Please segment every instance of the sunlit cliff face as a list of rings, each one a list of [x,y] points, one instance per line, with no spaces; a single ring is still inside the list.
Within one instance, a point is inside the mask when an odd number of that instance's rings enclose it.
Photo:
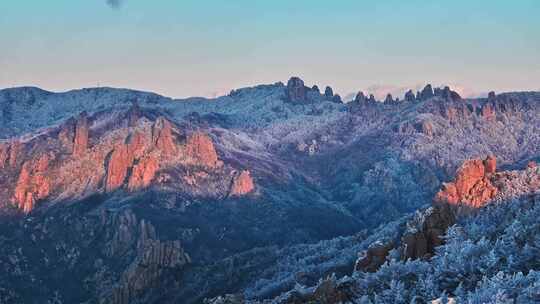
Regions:
[[[120,189],[130,192],[135,192],[151,186],[185,190],[197,196],[210,197],[242,196],[252,192],[255,186],[248,169],[238,172],[238,170],[220,160],[211,138],[203,131],[184,132],[164,117],[149,120],[136,105],[125,113],[119,113],[113,118],[95,116],[90,118],[85,112],[43,135],[25,142],[14,139],[8,143],[2,144],[0,151],[1,166],[5,174],[10,176],[4,185],[12,203],[24,212],[29,214],[42,200],[55,201],[82,198],[90,194],[112,192]]]

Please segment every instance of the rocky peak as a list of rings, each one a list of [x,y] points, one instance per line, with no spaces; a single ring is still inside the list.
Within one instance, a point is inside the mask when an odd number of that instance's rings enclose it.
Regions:
[[[413,102],[417,99],[416,98],[412,90],[408,90],[405,94],[404,98],[406,102]]]
[[[366,97],[362,91],[359,91],[356,95],[354,101],[354,102],[362,104],[365,104],[367,102],[367,98]]]
[[[327,100],[332,100],[332,99],[334,95],[333,90],[330,86],[326,86],[325,90],[324,95]]]
[[[176,153],[176,147],[175,140],[173,136],[172,124],[167,119],[163,117],[159,117],[154,124],[152,131],[152,138],[156,148],[166,155],[172,155]]]
[[[84,155],[88,146],[89,134],[88,118],[86,112],[82,112],[78,117],[76,121],[75,132],[73,143],[73,156],[78,157]]]
[[[196,165],[198,165],[210,168],[214,168],[218,166],[218,156],[213,143],[211,139],[208,135],[201,132],[196,132],[188,137],[186,144],[186,154],[193,160]]]
[[[107,166],[107,174],[105,186],[105,190],[108,192],[114,191],[123,185],[126,180],[128,174],[128,170],[132,165],[134,158],[129,148],[129,145],[125,144],[120,144],[115,147],[110,156]]]
[[[286,90],[287,95],[287,99],[292,102],[305,102],[307,98],[306,97],[306,88],[304,84],[303,80],[298,77],[292,77],[288,80]]]
[[[395,102],[391,94],[387,94],[387,95],[384,101],[384,104],[394,104]]]
[[[439,88],[435,88],[434,95],[442,98],[446,100],[459,100],[462,98],[461,97],[457,92],[453,91],[447,86],[446,85],[443,89]]]
[[[318,86],[317,85],[313,85],[311,89],[313,91],[319,94],[320,94],[320,90]]]
[[[426,100],[431,98],[434,96],[434,92],[432,87],[431,84],[427,84],[420,93],[418,99],[421,100]]]
[[[332,97],[331,101],[335,103],[343,103],[340,95],[339,94],[336,94]]]
[[[469,208],[477,208],[483,206],[497,194],[498,190],[491,182],[490,178],[496,169],[496,159],[492,155],[483,160],[479,159],[468,160],[464,162],[457,172],[454,182],[447,183],[443,184],[442,190],[438,192],[435,198],[435,202],[442,203],[447,203],[456,206],[461,206]]]
[[[368,102],[371,104],[375,104],[377,101],[372,93],[371,95],[370,93]]]

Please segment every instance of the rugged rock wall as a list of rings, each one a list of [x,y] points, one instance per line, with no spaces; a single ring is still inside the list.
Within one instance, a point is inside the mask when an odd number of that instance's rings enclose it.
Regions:
[[[132,108],[126,113],[120,113],[111,117],[102,115],[91,118],[84,112],[75,119],[69,119],[56,130],[52,130],[23,144],[16,140],[0,146],[0,162],[3,167],[9,166],[18,176],[15,183],[9,179],[0,181],[8,192],[12,194],[11,202],[27,214],[36,207],[36,203],[46,198],[51,202],[80,198],[97,193],[117,191],[121,189],[132,192],[153,186],[159,187],[164,182],[167,186],[168,191],[191,192],[197,196],[226,197],[231,190],[236,195],[243,195],[253,191],[254,185],[248,171],[234,177],[234,169],[220,161],[212,139],[202,131],[191,132],[187,135],[180,135],[183,131],[161,115],[154,121],[147,119],[139,107],[136,111]],[[95,122],[96,128],[91,129],[89,123],[90,118]],[[89,147],[89,136],[90,132],[94,143]],[[197,177],[193,179],[190,167],[194,169]],[[234,186],[232,190],[227,189],[231,182]],[[180,141],[181,136],[187,138],[184,142]]]

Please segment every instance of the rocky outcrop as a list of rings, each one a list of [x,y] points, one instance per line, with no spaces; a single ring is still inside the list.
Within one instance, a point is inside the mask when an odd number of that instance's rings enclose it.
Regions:
[[[360,253],[354,267],[355,271],[374,272],[378,270],[380,266],[384,264],[389,253],[396,245],[391,241],[387,241],[385,242],[377,242],[370,245],[368,249]]]
[[[249,193],[253,191],[255,187],[253,180],[249,171],[247,170],[243,170],[240,174],[233,179],[233,183],[230,191],[230,195],[233,196],[241,196]]]
[[[356,95],[354,101],[355,102],[361,104],[365,104],[367,102],[367,98],[366,97],[362,91],[359,91]]]
[[[206,134],[200,132],[196,132],[188,137],[186,143],[186,155],[191,159],[193,164],[205,167],[212,168],[216,168],[219,164],[218,160],[218,156],[213,143],[210,137]]]
[[[83,111],[79,116],[76,121],[75,132],[73,143],[73,154],[75,157],[79,157],[85,154],[88,147],[89,135],[89,130],[87,113]]]
[[[454,182],[447,183],[443,184],[443,189],[436,194],[435,201],[439,203],[447,203],[455,206],[459,206],[469,208],[477,208],[482,206],[495,196],[499,190],[491,184],[490,178],[496,169],[496,160],[492,155],[484,160],[476,159],[465,161],[456,173],[456,177]]]
[[[384,104],[394,104],[395,102],[391,94],[387,94],[387,95],[384,101]]]
[[[456,92],[452,90],[447,86],[446,86],[440,91],[440,95],[436,95],[439,96],[446,100],[450,100],[454,101],[461,100],[461,96]]]
[[[172,124],[168,120],[163,117],[159,117],[156,121],[153,127],[152,134],[153,141],[156,148],[160,150],[163,154],[168,155],[172,155],[176,153],[176,149],[175,140],[173,136]]]
[[[132,166],[133,160],[133,155],[130,150],[128,144],[120,144],[115,147],[111,154],[108,162],[106,167],[107,171],[105,186],[105,190],[108,192],[114,191],[122,186],[126,180],[128,173],[128,169]]]
[[[17,207],[27,214],[34,209],[36,201],[46,198],[50,192],[50,177],[47,171],[49,167],[49,155],[44,155],[39,158],[37,162],[28,161],[23,164],[14,192],[13,200]]]
[[[338,94],[336,94],[332,97],[331,101],[335,103],[343,103],[343,102],[340,95]]]
[[[330,86],[326,86],[325,90],[324,95],[327,100],[332,100],[332,99],[334,95],[333,90]]]
[[[287,85],[286,91],[287,97],[287,99],[292,102],[305,102],[306,100],[306,88],[304,84],[303,80],[297,77],[292,77],[288,80]]]
[[[155,176],[159,168],[159,159],[153,155],[150,155],[140,160],[133,168],[131,175],[129,179],[128,186],[128,191],[134,191],[142,189],[148,187],[151,183]]]
[[[119,282],[113,289],[111,295],[103,301],[104,303],[117,304],[128,304],[132,302],[144,293],[148,293],[152,289],[156,290],[160,288],[160,279],[165,272],[170,271],[175,271],[177,272],[191,262],[191,257],[185,252],[179,240],[168,241],[164,241],[157,239],[155,228],[151,224],[141,220],[139,224],[139,230],[137,244],[137,251],[135,257],[127,269],[123,273]],[[133,230],[131,234],[137,234]]]
[[[444,241],[443,237],[449,227],[455,223],[455,217],[453,212],[448,205],[441,205],[428,208],[426,211],[418,212],[413,220],[407,223],[407,229],[401,239],[400,252],[403,260],[429,257],[434,254],[435,247],[442,245]]]
[[[408,90],[405,94],[404,96],[404,100],[407,102],[413,102],[417,99],[416,98],[412,90]]]
[[[419,100],[426,100],[431,98],[434,96],[434,92],[432,87],[431,84],[427,84],[420,93],[418,97]]]

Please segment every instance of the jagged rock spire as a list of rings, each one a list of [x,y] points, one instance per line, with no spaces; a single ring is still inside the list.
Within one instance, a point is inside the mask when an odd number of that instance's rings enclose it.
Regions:
[[[367,99],[363,92],[361,91],[359,91],[356,95],[354,101],[355,102],[360,103],[364,103],[368,100]]]
[[[306,100],[306,88],[304,84],[303,80],[298,77],[292,77],[288,80],[287,85],[287,99],[292,102],[305,102]]]
[[[413,102],[417,99],[416,98],[412,90],[408,90],[405,94],[404,98],[405,100],[405,101],[409,102]]]
[[[434,92],[432,87],[431,84],[427,84],[424,88],[420,93],[419,100],[426,100],[433,97],[434,96]]]
[[[334,95],[333,90],[330,86],[326,86],[324,94],[327,99],[330,100],[331,100]]]

